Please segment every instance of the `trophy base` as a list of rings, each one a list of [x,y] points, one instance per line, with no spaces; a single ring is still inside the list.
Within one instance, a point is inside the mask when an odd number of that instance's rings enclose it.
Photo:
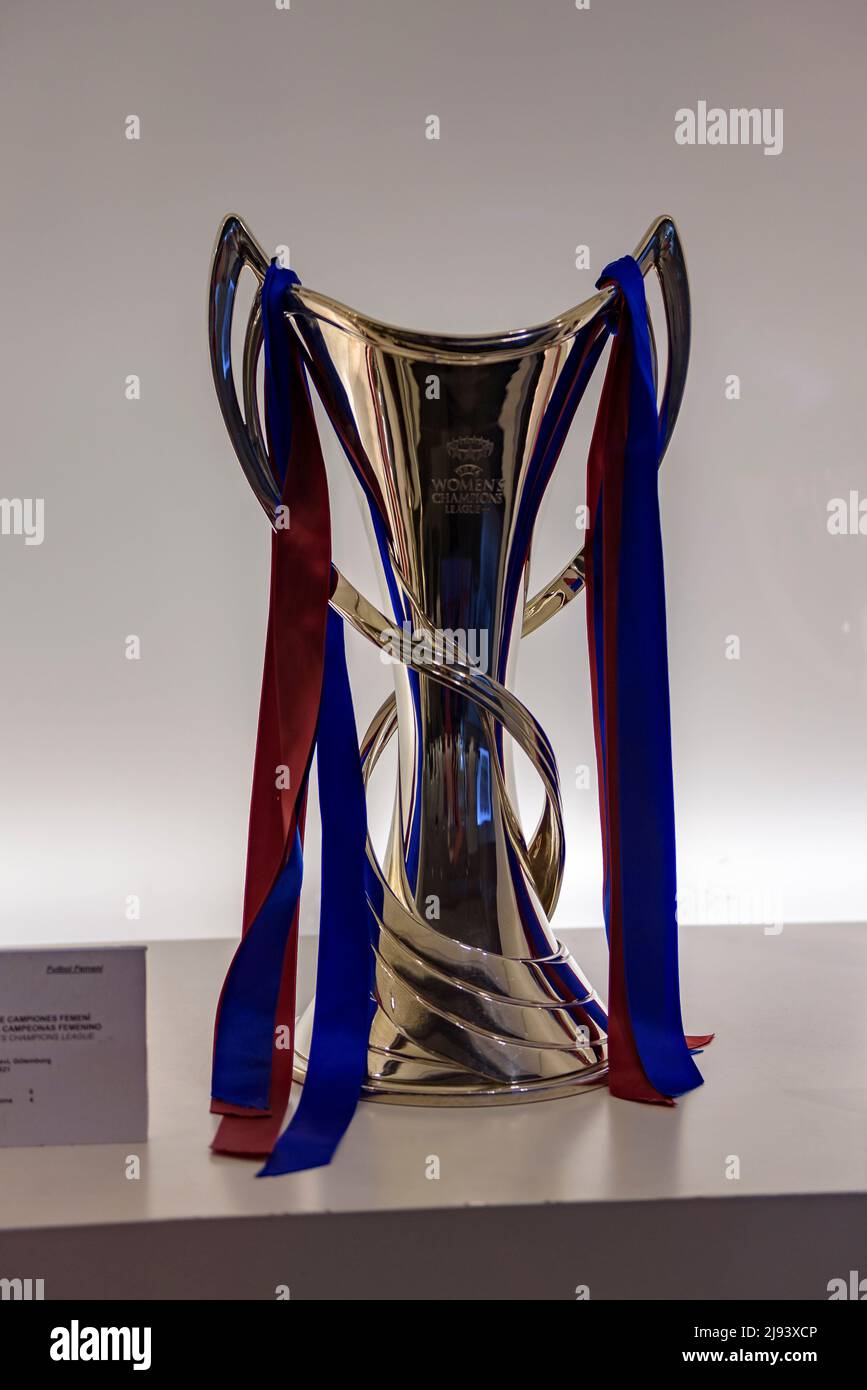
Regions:
[[[582,1094],[606,1085],[608,1069],[606,1044],[603,1040],[563,1055],[564,1069],[557,1074],[507,1083],[470,1071],[451,1061],[428,1052],[401,1033],[379,1007],[373,1021],[368,1054],[368,1075],[362,1089],[362,1098],[387,1104],[448,1107],[471,1106],[492,1106],[548,1100]],[[306,1077],[313,1013],[312,1003],[299,1021],[293,1078],[302,1084]]]

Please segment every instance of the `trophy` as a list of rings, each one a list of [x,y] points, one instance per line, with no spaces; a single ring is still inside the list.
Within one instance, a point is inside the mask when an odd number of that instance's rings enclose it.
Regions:
[[[644,483],[655,507],[656,469],[672,435],[683,395],[690,342],[689,290],[681,240],[669,216],[654,221],[622,273],[615,268],[590,299],[542,326],[495,335],[451,336],[392,328],[310,289],[269,260],[239,217],[229,216],[218,234],[209,295],[209,342],[219,405],[241,467],[276,532],[284,522],[296,548],[318,533],[299,503],[286,506],[286,443],[260,421],[256,370],[266,332],[266,418],[271,370],[281,353],[292,372],[293,448],[313,447],[307,380],[316,390],[359,484],[380,590],[377,603],[360,593],[325,556],[329,610],[392,658],[394,687],[360,742],[359,767],[365,785],[390,739],[397,737],[398,767],[388,847],[381,864],[367,836],[364,895],[370,916],[360,1091],[365,1098],[395,1103],[479,1106],[569,1096],[611,1081],[615,1045],[642,1081],[631,1098],[666,1100],[700,1081],[678,1019],[672,844],[654,848],[656,803],[669,840],[670,756],[663,610],[629,616],[629,591],[642,603],[641,576],[628,588],[638,526],[654,528],[653,514],[628,517],[641,413],[652,412]],[[617,440],[627,464],[598,514],[597,589],[613,564],[605,604],[619,585],[624,669],[656,672],[634,711],[611,673],[612,621],[596,599],[596,655],[591,649],[606,860],[606,916],[619,965],[608,990],[622,999],[616,1036],[598,993],[550,928],[564,872],[563,817],[555,752],[538,721],[511,691],[519,646],[584,588],[592,540],[537,594],[527,592],[531,544],[540,502],[591,374],[609,338],[620,355],[617,373],[610,366],[594,442],[598,486]],[[296,884],[283,902],[284,936],[254,965],[249,954],[237,964],[237,989],[221,1005],[246,1020],[244,991],[261,989],[260,975],[294,971],[293,929],[297,937],[297,831],[303,831],[303,798],[296,797],[277,828],[284,841],[265,882]],[[268,1116],[274,1107],[272,1056],[258,1088],[244,1088],[243,1035],[224,1046],[215,1107],[230,1118]],[[232,316],[238,280],[246,266],[261,284],[245,327],[240,403],[232,366]],[[540,823],[528,834],[517,815],[514,746],[527,756],[545,793]],[[668,334],[667,369],[657,413],[657,353],[640,279],[652,268],[658,274]],[[639,990],[665,1015],[675,1061],[669,1083],[652,1077],[642,1036],[660,1032]],[[292,1075],[306,1082],[318,1024],[318,995],[293,1032]],[[628,779],[642,761],[640,720],[659,724],[660,767],[634,793]],[[288,1006],[276,979],[263,991],[262,1049]],[[303,605],[289,577],[281,622],[273,620],[274,661]],[[613,824],[632,796],[642,836]],[[633,620],[652,628],[650,657],[626,629]],[[656,551],[642,557],[645,587],[655,585]],[[298,488],[309,486],[302,453],[291,465]],[[283,683],[305,677],[307,646]],[[624,532],[608,535],[622,493]],[[255,925],[253,903],[247,926],[265,942],[272,925]],[[623,311],[628,276],[633,320],[627,334]],[[292,719],[293,691],[283,690],[285,719]],[[637,887],[620,889],[634,862]],[[325,719],[321,707],[313,719],[321,739]],[[614,769],[616,724],[623,738]],[[250,862],[259,851],[251,823]],[[653,895],[662,903],[657,930]],[[322,891],[336,891],[332,871]]]

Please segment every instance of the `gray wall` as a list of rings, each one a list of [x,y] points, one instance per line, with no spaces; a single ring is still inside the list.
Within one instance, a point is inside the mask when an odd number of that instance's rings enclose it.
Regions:
[[[867,493],[863,436],[863,56],[867,20],[862,4],[594,0],[583,13],[569,0],[294,0],[288,13],[258,2],[6,1],[2,35],[3,339],[3,496],[45,498],[45,543],[0,536],[3,651],[0,942],[232,933],[238,929],[267,588],[268,530],[233,457],[215,405],[205,349],[205,289],[212,242],[223,213],[238,210],[267,247],[289,242],[295,267],[309,284],[385,319],[425,328],[493,330],[536,322],[586,297],[603,263],[631,248],[657,212],[676,216],[689,256],[696,335],[685,407],[662,473],[683,920],[867,919],[865,697],[867,693],[867,536],[828,534],[829,499]],[[600,920],[600,856],[595,791],[575,788],[575,766],[593,761],[583,606],[580,601],[524,648],[517,690],[552,736],[563,773],[570,855],[558,923],[580,925]],[[675,110],[698,103],[784,109],[784,150],[773,158],[758,147],[677,145]],[[540,520],[533,587],[575,551],[574,506],[583,500],[588,398]],[[371,569],[342,458],[328,437],[337,561],[372,594]],[[387,690],[387,669],[353,636],[350,657],[361,727]],[[372,801],[376,818],[386,810],[391,775],[384,766]],[[592,270],[575,270],[576,244],[590,245]],[[125,920],[126,895],[141,895],[141,920]],[[141,661],[124,659],[126,635],[141,637]],[[141,401],[125,400],[125,377],[141,376]],[[441,141],[425,140],[426,115],[440,115]],[[141,117],[141,140],[124,138],[127,115]],[[741,377],[741,400],[725,399],[727,375]],[[527,771],[525,813],[534,814],[538,795]],[[740,660],[726,658],[729,636],[740,637]]]

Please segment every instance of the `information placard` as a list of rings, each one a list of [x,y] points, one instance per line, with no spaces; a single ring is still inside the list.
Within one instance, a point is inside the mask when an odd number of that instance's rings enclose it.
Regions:
[[[0,1147],[127,1142],[147,1139],[146,963],[144,946],[113,946],[104,948],[7,950],[0,952]]]

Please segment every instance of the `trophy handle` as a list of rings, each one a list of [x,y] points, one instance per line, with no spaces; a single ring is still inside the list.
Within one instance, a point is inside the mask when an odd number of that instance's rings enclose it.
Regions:
[[[233,377],[231,336],[236,291],[241,272],[247,266],[262,285],[269,263],[267,255],[239,217],[230,214],[224,221],[218,234],[213,257],[208,299],[208,340],[215,388],[226,429],[248,482],[273,526],[281,497],[269,460],[259,415],[256,387],[256,368],[262,336],[260,290],[257,294],[248,322],[245,340],[243,370],[244,412],[239,403]]]
[[[684,392],[689,356],[691,332],[690,299],[685,257],[679,235],[671,217],[664,215],[653,222],[633,255],[645,277],[653,267],[658,276],[662,294],[668,338],[668,357],[665,383],[659,411],[660,431],[660,463],[664,456],[678,417]],[[582,548],[557,576],[525,603],[522,627],[522,637],[532,633],[575,597],[584,586],[585,576],[584,548]],[[656,360],[652,326],[648,318],[649,330]]]
[[[272,469],[259,412],[256,385],[256,371],[263,340],[261,313],[261,286],[269,265],[268,256],[239,216],[231,214],[225,218],[216,238],[209,288],[208,313],[209,350],[216,392],[226,428],[244,473],[272,526],[276,527],[277,510],[281,502],[281,491]],[[240,275],[246,266],[260,282],[246,327],[242,370],[244,408],[242,412],[235,386],[232,366],[231,337],[235,296]],[[366,635],[366,629],[357,616],[364,609],[377,612],[333,563],[331,607]],[[380,632],[392,629],[384,615],[376,614]]]

